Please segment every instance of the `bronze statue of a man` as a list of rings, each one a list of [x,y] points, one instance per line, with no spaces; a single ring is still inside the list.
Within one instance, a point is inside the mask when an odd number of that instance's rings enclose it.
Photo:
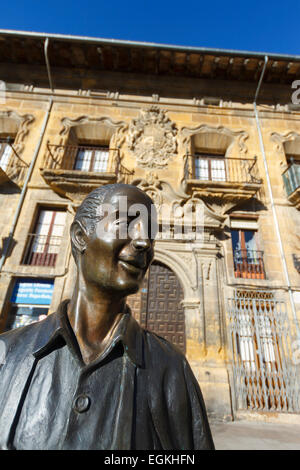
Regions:
[[[0,335],[0,340],[7,354],[0,369],[0,449],[62,449],[95,449],[120,450],[133,449],[156,450],[189,450],[214,448],[203,399],[197,382],[184,356],[168,341],[141,328],[132,316],[126,304],[126,297],[138,290],[153,258],[155,215],[152,201],[144,192],[131,185],[117,184],[98,188],[89,194],[78,209],[71,228],[72,251],[77,267],[77,280],[71,300],[62,302],[57,311],[41,321]],[[126,210],[120,210],[120,201],[126,201]],[[136,207],[142,208],[137,215]]]

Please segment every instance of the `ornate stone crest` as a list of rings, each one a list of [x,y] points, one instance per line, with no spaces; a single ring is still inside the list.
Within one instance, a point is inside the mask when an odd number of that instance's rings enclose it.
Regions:
[[[177,131],[175,124],[170,120],[163,110],[155,106],[148,109],[141,110],[141,114],[139,118],[133,119],[129,127],[127,138],[127,144],[130,151],[135,155],[139,167],[146,168],[154,168],[161,169],[166,167],[169,161],[177,151],[177,143],[176,139]]]

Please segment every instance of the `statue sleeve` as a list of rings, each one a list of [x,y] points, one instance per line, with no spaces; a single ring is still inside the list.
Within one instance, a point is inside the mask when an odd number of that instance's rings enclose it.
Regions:
[[[208,420],[204,400],[198,383],[186,359],[184,362],[184,372],[187,390],[187,405],[190,409],[191,419],[189,424],[191,435],[192,433],[193,448],[199,450],[214,450],[214,445]]]
[[[151,372],[148,378],[148,398],[154,425],[162,446],[163,450],[214,450],[214,445],[207,417],[206,409],[200,388],[196,379],[185,357],[179,352],[176,353],[172,347],[168,346],[169,351],[173,352],[167,356],[168,360],[164,360],[164,356],[160,353],[154,361],[155,367],[151,367]],[[152,361],[156,355],[152,349]]]

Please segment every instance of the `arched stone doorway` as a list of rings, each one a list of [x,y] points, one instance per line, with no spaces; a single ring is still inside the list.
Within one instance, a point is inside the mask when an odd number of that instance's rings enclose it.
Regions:
[[[142,327],[159,335],[165,338],[180,348],[184,354],[186,351],[186,344],[185,323],[184,310],[181,302],[184,296],[182,287],[175,273],[168,267],[162,263],[154,261],[150,267],[143,283],[141,290],[137,293],[128,297],[127,302],[131,309],[133,315]]]

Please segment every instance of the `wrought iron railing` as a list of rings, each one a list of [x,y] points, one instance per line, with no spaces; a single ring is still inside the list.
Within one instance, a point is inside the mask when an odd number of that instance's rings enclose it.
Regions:
[[[129,170],[122,164],[119,149],[96,146],[60,145],[55,145],[47,143],[47,149],[48,151],[45,160],[43,170],[71,170],[72,172],[76,172],[94,174],[112,174],[125,183],[129,183],[134,172]]]
[[[196,154],[187,154],[185,157],[184,170],[185,180],[192,180],[216,182],[241,183],[261,183],[262,181],[259,176],[257,164],[257,158],[249,159],[232,158],[203,156]]]
[[[119,150],[107,147],[93,146],[63,145],[55,145],[47,143],[48,154],[46,156],[44,167],[46,169],[54,169],[73,170],[99,173],[116,172],[120,164]]]
[[[246,292],[235,291],[234,296],[228,300],[229,341],[231,346],[234,382],[234,400],[237,409],[265,411],[300,412],[300,390],[296,367],[293,358],[293,348],[294,340],[284,301],[270,298],[269,293],[260,291],[257,296],[250,295]]]
[[[290,196],[296,189],[300,187],[300,164],[298,163],[291,163],[289,166],[282,175],[285,187],[287,194],[287,196]]]
[[[265,274],[263,258],[263,251],[255,250],[239,249],[241,250],[235,250],[233,254],[234,264],[234,269],[235,277],[238,278],[263,279],[265,279]]]
[[[26,241],[25,250],[22,259],[21,264],[25,265],[38,266],[44,266],[55,267],[56,261],[59,251],[62,239],[62,236],[45,235],[29,234]]]

